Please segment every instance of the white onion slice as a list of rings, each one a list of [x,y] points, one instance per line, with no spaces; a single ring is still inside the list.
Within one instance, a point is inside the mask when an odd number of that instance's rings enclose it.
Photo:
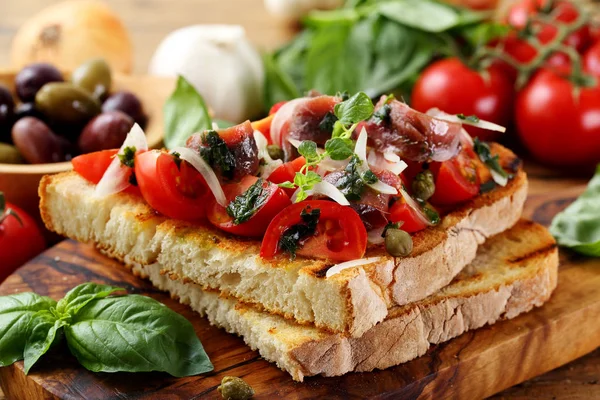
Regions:
[[[384,227],[373,229],[368,232],[367,239],[370,244],[378,245],[384,243],[385,239],[382,235],[385,228],[385,226],[382,226]]]
[[[294,147],[297,149],[300,145],[302,142],[299,140],[291,138],[288,138],[288,142]]]
[[[397,163],[401,161],[400,157],[398,155],[391,151],[387,151],[383,153],[383,156],[385,160],[391,163]]]
[[[419,219],[427,226],[433,226],[433,225],[430,220],[426,217],[420,207],[410,195],[403,189],[401,189],[400,192],[402,196],[408,205],[410,207],[415,211]]]
[[[329,278],[334,275],[337,274],[346,269],[365,265],[374,263],[381,260],[383,257],[371,257],[369,258],[365,258],[354,260],[349,261],[337,264],[328,269],[326,273],[326,278]]]
[[[129,178],[130,168],[122,165],[118,156],[115,156],[111,163],[98,183],[94,191],[94,196],[99,197],[103,197],[120,192],[126,189],[130,186]],[[128,147],[133,147],[138,151],[144,151],[148,150],[148,146],[145,134],[139,125],[136,122],[128,134],[117,154],[119,155],[124,154],[124,149]]]
[[[361,161],[361,165],[358,169],[363,173],[369,170],[369,164],[367,158],[366,152],[367,148],[367,140],[368,138],[366,129],[363,127],[357,139],[355,149],[355,153]],[[389,194],[393,195],[398,194],[398,190],[392,186],[385,183],[378,179],[376,183],[367,185],[374,190],[384,194]]]
[[[276,112],[271,124],[270,133],[272,143],[281,146],[281,140],[282,130],[285,123],[291,120],[293,115],[297,108],[300,104],[309,100],[308,98],[299,98],[287,102]]]
[[[493,180],[499,185],[505,187],[508,182],[508,178],[509,177],[500,175],[498,172],[492,169],[489,169],[491,175]]]
[[[318,194],[323,195],[335,201],[341,205],[349,206],[347,205],[351,205],[342,192],[336,187],[332,184],[326,181],[322,181],[315,184],[312,189],[306,191],[305,193],[309,196],[314,194]],[[300,192],[299,187],[294,193],[291,198],[292,202],[295,203]]]
[[[211,168],[201,156],[191,149],[184,147],[177,147],[172,150],[171,154],[175,152],[179,153],[181,159],[186,161],[192,165],[203,177],[215,197],[216,201],[223,207],[228,207],[228,202],[218,179],[212,168]]]
[[[375,149],[371,149],[368,156],[367,160],[369,165],[377,168],[381,170],[387,170],[391,172],[396,175],[398,175],[404,171],[407,167],[407,164],[399,158],[395,153],[391,152],[379,153]],[[396,162],[391,162],[387,159],[394,159],[388,155],[392,155],[398,157],[398,161]]]
[[[473,122],[468,120],[459,118],[457,115],[449,114],[437,108],[432,108],[427,111],[426,114],[438,119],[447,121],[452,122],[456,122],[460,123],[464,125],[468,125],[480,128],[487,130],[496,131],[504,133],[506,131],[506,127],[487,121],[481,119],[477,122]]]

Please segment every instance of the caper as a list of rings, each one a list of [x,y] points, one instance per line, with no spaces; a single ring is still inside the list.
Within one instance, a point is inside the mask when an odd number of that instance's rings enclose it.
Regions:
[[[101,100],[107,97],[110,90],[112,81],[110,67],[104,59],[92,59],[79,66],[73,73],[71,80],[74,85],[84,89],[90,93],[95,98]]]
[[[413,243],[412,238],[409,233],[400,229],[391,228],[386,231],[385,240],[385,244],[387,252],[391,255],[395,257],[405,257],[409,255],[412,251],[413,247]]]
[[[419,199],[425,201],[432,197],[435,191],[435,186],[434,177],[430,170],[426,170],[417,174],[412,184],[413,195]]]
[[[0,143],[0,163],[13,164],[20,164],[24,162],[22,157],[16,147],[5,143]]]
[[[231,376],[227,376],[222,379],[221,384],[217,389],[221,394],[222,398],[226,400],[246,400],[250,399],[254,395],[254,391],[250,385],[246,383],[243,379],[236,377]]]
[[[268,145],[267,148],[268,153],[271,158],[271,159],[276,160],[276,159],[283,160],[284,158],[284,153],[282,149],[279,146],[275,145]]]
[[[101,107],[98,101],[93,98],[89,93],[82,89],[69,83],[50,83],[45,85],[38,91],[35,101],[36,108],[42,112],[52,123],[61,126],[82,127],[90,120],[101,112]]]

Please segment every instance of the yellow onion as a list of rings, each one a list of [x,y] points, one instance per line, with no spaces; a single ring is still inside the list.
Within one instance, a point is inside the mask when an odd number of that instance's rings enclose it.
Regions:
[[[32,62],[49,62],[61,69],[72,70],[87,60],[100,57],[106,60],[114,71],[128,73],[132,71],[133,57],[132,45],[127,31],[120,19],[104,2],[95,0],[67,0],[44,9],[26,21],[18,31],[12,43],[11,56],[11,63],[14,67],[19,69]]]

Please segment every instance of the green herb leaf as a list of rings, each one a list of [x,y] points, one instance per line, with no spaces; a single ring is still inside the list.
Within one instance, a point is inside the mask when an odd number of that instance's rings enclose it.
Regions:
[[[73,316],[83,307],[91,301],[95,299],[104,298],[116,292],[122,291],[125,289],[110,286],[92,283],[85,283],[74,288],[67,293],[64,298],[57,303],[56,310],[59,316]]]
[[[351,160],[345,169],[332,184],[340,190],[349,201],[356,201],[361,199],[365,188],[365,182],[358,169],[361,163],[360,159],[355,155],[353,155]]]
[[[48,297],[40,296],[34,293],[20,293],[18,294],[0,297],[0,366],[8,366],[19,360],[23,359],[27,338],[29,324],[34,315],[39,311],[48,310],[56,306],[56,302]]]
[[[427,0],[405,0],[403,1],[397,1],[381,2],[378,6],[378,11],[384,16],[403,25],[419,29],[423,31],[438,33],[449,29],[457,25],[460,21],[458,12],[451,7],[447,5]]]
[[[232,217],[234,225],[238,225],[249,220],[267,201],[271,192],[264,187],[265,182],[263,179],[259,179],[242,194],[237,196],[226,208],[228,215]]]
[[[368,170],[364,172],[361,177],[363,181],[367,184],[374,184],[378,181],[378,177],[370,170]]]
[[[325,149],[329,157],[333,160],[345,160],[350,157],[354,154],[354,142],[350,139],[344,139],[337,137],[328,140],[325,144]]]
[[[480,118],[475,115],[466,116],[463,114],[456,114],[457,118],[473,123],[477,123],[480,122]]]
[[[294,183],[287,181],[279,184],[277,185],[282,188],[294,189],[297,186]]]
[[[359,92],[346,101],[336,104],[334,110],[336,116],[343,125],[351,125],[369,119],[373,113],[374,106],[370,98],[363,92]]]
[[[24,351],[24,371],[27,374],[33,365],[50,349],[52,345],[59,342],[62,338],[62,327],[68,323],[56,317],[55,313],[45,310],[37,312],[32,318],[29,324],[29,330],[27,336],[27,342]]]
[[[374,112],[373,117],[374,122],[375,122],[379,125],[383,123],[388,122],[390,119],[391,107],[389,104],[384,104],[384,105]]]
[[[496,172],[501,176],[506,178],[511,176],[502,168],[500,164],[498,155],[492,157],[490,148],[488,144],[479,140],[478,138],[474,138],[474,150],[478,155],[481,161],[490,169]]]
[[[300,93],[289,75],[285,73],[275,60],[273,55],[265,54],[263,58],[265,69],[264,103],[268,109],[278,102],[295,98],[300,97]],[[220,128],[223,128],[227,126],[223,126],[218,122]]]
[[[184,146],[188,137],[194,133],[203,131],[211,128],[212,122],[203,98],[196,90],[183,76],[179,76],[175,90],[166,102],[163,109],[165,134],[163,139],[166,147],[170,149],[180,146]]]
[[[298,153],[305,157],[307,165],[317,164],[321,159],[321,158],[317,151],[317,145],[314,141],[306,140],[301,142],[298,148]]]
[[[300,190],[297,195],[296,202],[304,201],[308,196],[305,192],[312,189],[316,183],[322,182],[321,176],[315,172],[308,170],[305,175],[297,171],[294,178],[294,183]]]
[[[595,175],[589,183],[587,188],[583,194],[563,211],[555,216],[550,227],[550,231],[561,246],[569,247],[575,251],[589,256],[600,257],[600,164],[596,170]]]
[[[303,240],[311,236],[315,233],[320,217],[320,209],[311,209],[308,207],[301,211],[301,215],[302,223],[293,225],[284,231],[278,242],[278,248],[290,254],[291,259],[295,259],[297,250],[302,244]]]
[[[73,318],[70,325],[63,328],[70,351],[84,367],[94,372],[137,372],[164,371],[176,377],[190,376],[212,371],[213,367],[208,358],[189,321],[155,300],[144,296],[131,295],[118,297],[110,297],[93,300],[80,310]]]
[[[232,179],[236,165],[236,160],[233,154],[224,141],[215,130],[209,130],[203,135],[202,140],[203,145],[200,149],[200,153],[203,158],[210,166],[219,168],[222,175],[228,179]]]
[[[136,150],[137,150],[135,146],[128,146],[123,149],[123,153],[119,153],[118,155],[119,161],[120,159],[121,164],[127,167],[132,168],[134,167],[134,161]]]

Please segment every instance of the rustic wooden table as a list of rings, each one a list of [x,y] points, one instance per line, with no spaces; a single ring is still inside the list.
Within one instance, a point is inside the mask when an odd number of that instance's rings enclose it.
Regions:
[[[251,40],[263,49],[271,49],[288,40],[294,34],[288,23],[270,17],[264,9],[262,0],[106,0],[122,17],[131,34],[135,50],[135,71],[143,74],[156,46],[167,33],[179,27],[199,23],[225,23],[240,24],[244,26]],[[498,394],[494,398],[550,399],[555,398],[581,399],[600,398],[600,349],[572,363]],[[26,18],[46,6],[58,2],[58,0],[0,0],[2,11],[0,15],[0,66],[8,65],[11,39],[15,32]],[[554,178],[552,173],[543,169],[531,167],[529,173],[538,177],[545,177],[544,182],[534,185],[529,189],[533,195],[575,184],[572,179]],[[0,391],[0,400],[4,397]]]

